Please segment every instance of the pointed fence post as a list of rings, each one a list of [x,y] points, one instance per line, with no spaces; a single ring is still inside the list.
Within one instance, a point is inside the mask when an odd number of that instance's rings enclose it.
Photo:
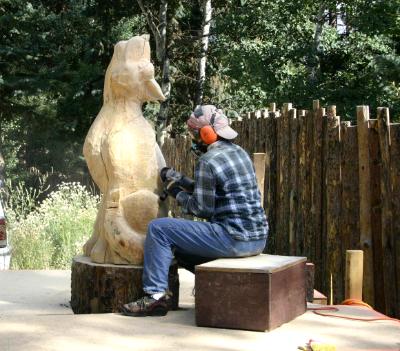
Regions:
[[[371,225],[371,184],[370,165],[369,142],[369,106],[357,106],[357,125],[358,143],[359,165],[359,187],[360,209],[359,213],[360,219],[360,245],[364,252],[364,276],[363,280],[364,292],[364,299],[369,305],[374,305],[374,279],[373,256],[372,236]]]
[[[377,111],[377,120],[381,160],[382,163],[380,175],[381,180],[380,189],[381,187],[382,225],[381,234],[382,238],[383,278],[385,305],[386,309],[385,314],[391,316],[395,316],[396,310],[396,284],[393,284],[393,280],[396,275],[395,258],[395,242],[393,228],[392,199],[392,184],[390,175],[391,163],[390,151],[391,147],[389,109],[387,108],[379,107]]]

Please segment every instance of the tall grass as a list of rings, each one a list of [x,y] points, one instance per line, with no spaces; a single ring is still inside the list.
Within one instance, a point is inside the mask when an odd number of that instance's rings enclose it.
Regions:
[[[38,194],[29,189],[22,189],[20,185],[18,190],[16,186],[14,190],[10,188],[8,205],[6,209],[9,236],[12,248],[11,269],[70,269],[72,257],[80,253],[83,245],[91,233],[96,214],[99,201],[99,196],[92,194],[84,187],[78,183],[62,183],[41,202],[35,206],[32,205],[35,201]]]

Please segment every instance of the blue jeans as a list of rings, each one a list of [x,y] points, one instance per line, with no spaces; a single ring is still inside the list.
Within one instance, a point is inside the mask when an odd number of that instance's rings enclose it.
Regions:
[[[233,239],[225,229],[220,225],[215,223],[191,221],[190,220],[169,218],[158,218],[149,223],[147,236],[145,241],[144,250],[143,288],[146,293],[150,294],[168,291],[168,274],[170,265],[174,256],[173,252],[202,257],[212,259],[224,257],[243,257],[258,254],[262,252],[266,243],[265,239],[253,241],[240,241]]]

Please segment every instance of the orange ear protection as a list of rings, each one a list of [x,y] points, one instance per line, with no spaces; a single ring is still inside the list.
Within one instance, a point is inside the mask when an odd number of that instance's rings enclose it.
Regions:
[[[199,134],[201,139],[205,144],[209,145],[217,141],[218,136],[217,135],[213,127],[215,118],[215,114],[214,113],[211,117],[210,124],[201,128]]]

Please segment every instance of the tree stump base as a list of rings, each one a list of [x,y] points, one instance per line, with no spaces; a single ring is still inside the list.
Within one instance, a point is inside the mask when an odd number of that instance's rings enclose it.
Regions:
[[[92,262],[90,258],[86,256],[77,256],[73,259],[71,277],[71,305],[72,309],[75,314],[106,313],[120,312],[121,306],[126,303],[137,300],[145,294],[142,288],[142,278],[143,266],[129,265],[100,264]],[[179,285],[178,266],[174,261],[171,265],[169,273],[169,289],[172,294],[171,308],[174,310],[178,309],[179,293]]]

